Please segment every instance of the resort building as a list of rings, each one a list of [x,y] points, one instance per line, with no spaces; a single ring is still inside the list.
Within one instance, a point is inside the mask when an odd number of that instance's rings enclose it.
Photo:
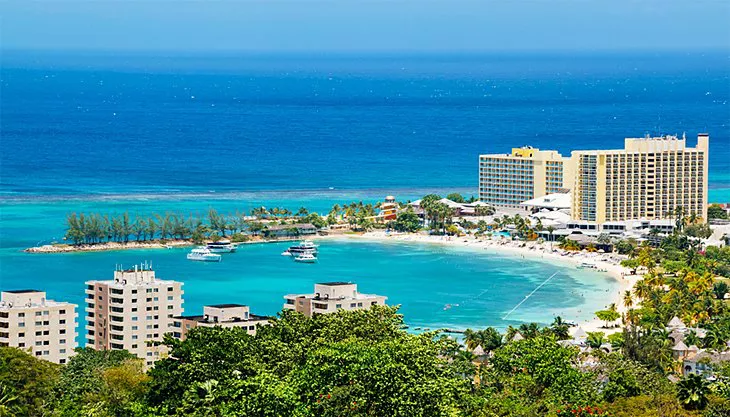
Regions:
[[[368,309],[374,305],[384,305],[387,297],[379,295],[358,293],[356,284],[347,282],[328,282],[315,284],[314,289],[314,293],[308,294],[289,294],[284,297],[286,301],[284,305],[284,309],[294,310],[302,313],[308,317],[318,314],[324,314],[333,313],[340,309],[347,310],[355,310]]]
[[[76,334],[77,305],[66,302],[60,302],[46,299],[46,292],[30,289],[25,290],[3,291],[0,295],[0,346],[16,347],[26,351],[38,358],[60,364],[64,364],[74,354]]]
[[[624,149],[612,150],[572,151],[572,162],[575,168],[573,183],[569,186],[573,193],[571,212],[572,219],[599,223],[638,219],[650,220],[674,217],[673,211],[680,206],[687,215],[696,215],[707,219],[708,163],[709,135],[700,133],[696,148],[686,148],[686,139],[673,136],[634,138],[626,138]]]
[[[303,223],[301,224],[295,224],[273,225],[267,226],[267,229],[269,236],[276,237],[287,237],[305,235],[312,235],[316,234],[317,230],[316,226],[312,224],[308,223]]]
[[[221,304],[217,305],[204,306],[202,315],[192,316],[177,316],[173,317],[173,327],[172,332],[173,336],[179,339],[184,340],[188,331],[197,327],[213,327],[218,326],[226,328],[240,327],[245,329],[249,335],[255,335],[257,325],[269,325],[269,317],[251,314],[249,306],[238,304]]]
[[[381,203],[378,215],[378,220],[385,221],[390,221],[396,219],[399,206],[396,201],[394,196],[388,195],[385,199],[383,203]]]
[[[519,148],[513,148],[511,154],[495,154],[479,155],[479,200],[494,206],[502,206],[519,208],[522,202],[554,193],[563,192],[566,187],[565,178],[571,178],[570,165],[565,162],[569,160],[556,151],[543,151],[528,146]]]
[[[174,281],[156,279],[154,270],[149,266],[145,264],[126,270],[120,268],[114,271],[114,280],[86,281],[87,313],[87,347],[99,350],[127,350],[146,361],[146,365],[150,366],[166,352],[164,346],[160,345],[155,346],[153,342],[161,342],[164,334],[173,331],[174,317],[183,314],[183,297],[182,283]]]

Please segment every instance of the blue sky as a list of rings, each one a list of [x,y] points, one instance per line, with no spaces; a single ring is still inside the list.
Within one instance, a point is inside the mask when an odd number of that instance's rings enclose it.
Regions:
[[[730,0],[509,0],[368,0],[242,0],[196,1],[174,0],[127,1],[103,0],[70,1],[60,0],[11,0],[4,2],[1,13],[1,46],[5,49],[168,51],[246,51],[269,52],[352,51],[435,51],[612,50],[663,49],[685,50],[730,49]]]

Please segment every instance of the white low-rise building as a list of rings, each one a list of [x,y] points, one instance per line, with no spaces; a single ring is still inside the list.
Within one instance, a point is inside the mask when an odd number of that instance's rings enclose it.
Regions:
[[[315,284],[314,289],[314,293],[306,294],[289,294],[284,297],[286,301],[283,308],[300,312],[309,317],[315,314],[324,314],[333,313],[339,310],[355,310],[368,309],[374,305],[385,305],[387,297],[379,295],[358,293],[356,284],[347,282],[328,282]]]
[[[190,316],[177,316],[173,317],[173,337],[183,340],[186,338],[186,334],[192,329],[198,327],[218,327],[228,328],[239,327],[245,329],[249,335],[255,335],[257,326],[260,325],[268,325],[270,317],[251,314],[249,306],[238,304],[219,304],[217,305],[204,306],[202,315]]]
[[[46,299],[46,292],[29,289],[25,290],[2,291],[0,302],[0,346],[16,347],[26,351],[39,358],[63,365],[73,354],[76,347],[77,304],[66,303]]]

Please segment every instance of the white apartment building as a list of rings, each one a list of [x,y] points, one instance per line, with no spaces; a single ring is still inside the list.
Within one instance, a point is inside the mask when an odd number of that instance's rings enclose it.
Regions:
[[[0,346],[16,347],[27,351],[36,357],[56,363],[63,364],[73,355],[76,345],[77,305],[66,302],[60,302],[46,299],[46,292],[31,289],[23,290],[3,291],[0,295]]]
[[[219,326],[225,328],[229,328],[238,327],[243,328],[251,335],[256,335],[256,329],[258,325],[269,325],[269,321],[270,317],[251,314],[249,306],[238,304],[219,304],[217,305],[204,306],[203,311],[203,315],[191,316],[175,316],[172,331],[173,337],[183,340],[186,338],[186,334],[192,329],[198,327],[212,327]]]
[[[387,297],[379,295],[358,293],[356,284],[347,282],[327,282],[314,285],[314,293],[308,294],[289,294],[284,297],[285,299],[284,309],[294,310],[302,313],[308,317],[318,314],[324,314],[333,313],[339,310],[353,310],[368,309],[374,305],[384,305]]]
[[[94,280],[86,282],[87,305],[85,310],[87,314],[87,347],[99,350],[126,350],[145,360],[146,366],[152,366],[155,361],[166,354],[165,346],[155,346],[153,342],[161,342],[165,333],[172,332],[175,318],[184,312],[182,282],[156,279],[154,270],[144,263],[131,269],[116,269],[112,280]]]

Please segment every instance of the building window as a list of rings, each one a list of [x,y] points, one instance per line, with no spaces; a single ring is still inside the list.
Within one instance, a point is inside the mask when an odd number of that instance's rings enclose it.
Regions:
[[[64,309],[58,311],[60,312],[58,313],[62,314],[66,314],[66,310]]]
[[[35,316],[42,316],[42,312],[38,311],[39,312],[35,312]]]
[[[24,337],[25,335],[25,333],[23,332],[21,333],[20,334],[19,332],[18,337]]]
[[[18,316],[19,318],[23,318],[25,317],[25,313],[23,312],[19,313],[18,312]]]
[[[60,339],[59,342],[60,344],[64,344],[66,343],[66,339]]]

